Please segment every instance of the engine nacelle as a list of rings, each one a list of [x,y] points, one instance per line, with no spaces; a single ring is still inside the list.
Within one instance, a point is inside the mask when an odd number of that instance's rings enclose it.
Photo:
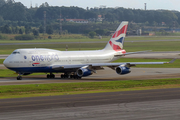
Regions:
[[[116,69],[116,73],[122,75],[127,74],[131,72],[130,68],[129,68],[125,66],[118,66]]]
[[[92,71],[86,68],[81,68],[76,71],[76,72],[79,77],[85,77],[91,75],[92,75]]]

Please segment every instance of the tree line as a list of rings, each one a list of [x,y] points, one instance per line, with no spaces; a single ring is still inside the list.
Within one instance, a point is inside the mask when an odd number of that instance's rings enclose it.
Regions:
[[[103,19],[102,24],[99,25],[90,23],[91,24],[83,25],[79,25],[81,24],[76,25],[64,22],[63,25],[63,29],[66,30],[71,33],[80,33],[84,32],[85,33],[94,30],[94,31],[99,29],[103,30],[107,29],[103,27],[108,27],[109,30],[114,29],[112,23],[115,24],[121,21],[126,20],[130,22],[138,23],[142,23],[147,25],[154,26],[161,24],[163,22],[165,22],[167,26],[171,27],[178,26],[179,28],[180,20],[180,12],[178,11],[160,10],[150,10],[132,9],[120,7],[116,8],[89,8],[85,9],[78,7],[73,6],[69,7],[61,6],[62,7],[56,6],[50,6],[47,2],[42,4],[38,7],[34,7],[28,8],[24,6],[21,2],[14,2],[14,0],[0,0],[0,24],[1,28],[0,29],[2,33],[20,33],[24,32],[25,33],[28,28],[21,28],[17,26],[27,26],[36,27],[37,29],[30,30],[31,32],[34,30],[39,30],[37,31],[41,33],[43,32],[44,20],[44,11],[46,11],[46,23],[47,25],[46,32],[51,34],[52,33],[59,30],[59,25],[60,14],[63,19],[84,19],[91,20],[91,22],[96,23],[97,21],[98,15],[101,15]]]

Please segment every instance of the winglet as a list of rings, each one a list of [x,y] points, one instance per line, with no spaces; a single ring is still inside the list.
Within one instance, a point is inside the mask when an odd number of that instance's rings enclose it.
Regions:
[[[173,59],[169,62],[167,63],[172,63],[177,59]]]

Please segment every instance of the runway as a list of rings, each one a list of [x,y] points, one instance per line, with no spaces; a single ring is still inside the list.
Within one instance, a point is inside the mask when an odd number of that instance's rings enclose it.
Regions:
[[[28,98],[14,99],[8,99],[0,100],[0,120],[8,119],[9,120],[13,119],[14,120],[25,120],[23,119],[30,120],[34,119],[43,120],[51,120],[55,119],[66,120],[85,120],[83,119],[92,120],[111,120],[109,119],[117,120],[121,119],[136,120],[145,119],[168,120],[172,119],[175,120],[179,120],[180,116],[179,109],[180,111],[180,88],[176,88],[172,89],[163,89],[155,90],[135,91],[116,92],[104,93],[90,94],[72,95],[54,96],[42,97]]]
[[[5,55],[0,55],[0,59],[5,59],[10,55],[7,54]]]

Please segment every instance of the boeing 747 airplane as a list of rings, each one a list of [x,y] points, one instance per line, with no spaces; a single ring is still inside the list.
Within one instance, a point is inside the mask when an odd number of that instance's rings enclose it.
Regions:
[[[96,70],[100,70],[104,67],[109,67],[116,71],[117,74],[122,75],[130,73],[130,67],[133,66],[140,64],[158,64],[171,63],[169,62],[135,62],[115,63],[111,63],[111,62],[116,60],[125,55],[141,53],[139,52],[131,52],[127,53],[123,48],[123,45],[126,34],[128,23],[127,21],[123,21],[117,29],[116,31],[112,37],[108,42],[104,49],[100,50],[88,51],[61,51],[49,49],[40,48],[28,49],[18,49],[16,50],[4,60],[3,64],[9,69],[14,71],[19,74],[18,75],[17,80],[22,80],[22,75],[27,75],[40,72],[47,73],[47,78],[55,78],[54,72],[55,73],[63,73],[60,78],[69,78],[80,79],[83,77],[89,76],[96,72]],[[171,61],[172,62],[175,60]]]

